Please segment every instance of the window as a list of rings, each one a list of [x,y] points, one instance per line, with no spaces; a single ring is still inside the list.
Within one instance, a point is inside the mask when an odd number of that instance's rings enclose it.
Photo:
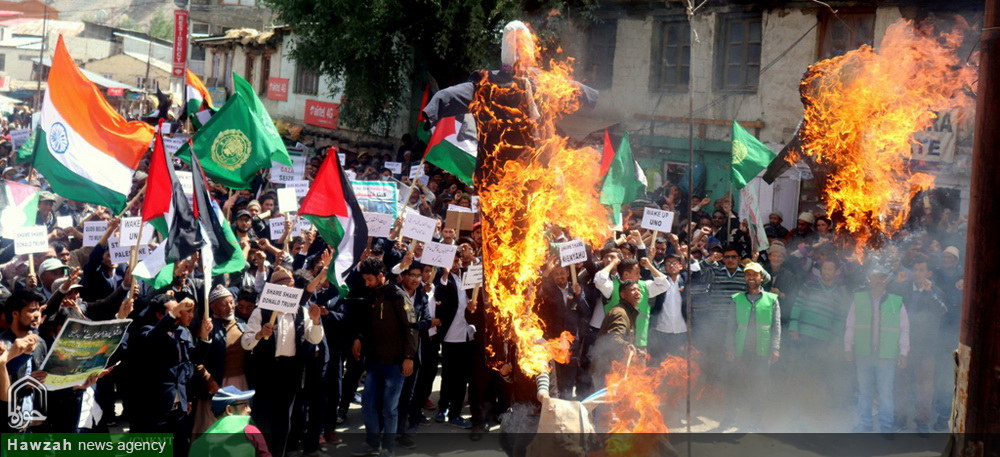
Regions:
[[[612,84],[614,59],[616,43],[617,21],[611,18],[605,23],[592,23],[588,31],[587,46],[587,60],[584,69],[584,80],[590,85],[596,88],[609,88]]]
[[[716,51],[716,87],[721,90],[728,91],[742,91],[751,92],[756,91],[759,77],[762,34],[762,25],[760,13],[752,16],[742,15],[727,15],[720,18],[719,30]]]
[[[6,55],[4,54],[0,54],[0,71],[5,71],[5,65]]]
[[[873,10],[866,12],[840,12],[835,16],[823,13],[820,17],[820,40],[819,59],[821,60],[845,54],[846,52],[856,49],[865,44],[874,45],[874,30],[875,14]]]
[[[686,91],[690,80],[690,23],[684,18],[657,23],[654,29],[652,52],[651,79],[651,89],[655,90],[678,91]]]
[[[294,88],[293,92],[297,94],[312,95],[318,95],[318,77],[315,71],[303,67],[297,64],[296,67]]]
[[[206,54],[205,48],[201,46],[191,46],[191,53],[190,60],[197,61],[204,61]]]
[[[263,95],[267,93],[268,79],[270,78],[271,52],[266,52],[261,57],[261,76],[259,89],[259,93]]]

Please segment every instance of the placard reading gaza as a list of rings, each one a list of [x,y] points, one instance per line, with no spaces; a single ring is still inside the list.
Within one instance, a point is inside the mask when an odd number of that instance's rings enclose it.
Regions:
[[[422,257],[420,261],[424,264],[444,268],[452,268],[454,261],[458,246],[432,242],[428,242],[424,245]]]
[[[304,290],[296,288],[267,283],[261,293],[257,303],[261,309],[287,313],[292,313],[297,312],[300,305],[300,301]]]
[[[573,240],[571,241],[559,244],[560,265],[564,267],[584,262],[587,258],[587,253],[585,244],[580,240]]]
[[[659,232],[667,232],[671,231],[674,216],[674,212],[660,210],[652,208],[645,208],[641,224],[641,228],[652,230]]]

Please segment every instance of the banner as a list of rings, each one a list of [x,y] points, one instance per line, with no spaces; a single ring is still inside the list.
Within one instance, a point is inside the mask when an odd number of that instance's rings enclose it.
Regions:
[[[174,10],[174,33],[172,59],[172,77],[177,78],[184,78],[187,64],[187,58],[189,14],[186,10]]]
[[[359,205],[363,211],[386,214],[398,214],[398,209],[399,192],[396,184],[392,182],[374,181],[351,181],[351,185],[353,189]]]
[[[763,251],[768,249],[769,245],[763,225],[767,215],[762,216],[760,212],[758,197],[763,180],[759,179],[753,179],[744,188],[740,190],[740,203],[747,216],[750,233],[756,251]]]
[[[939,112],[931,127],[926,130],[914,133],[914,142],[912,146],[912,160],[949,163],[953,161],[955,156],[958,123],[953,122],[953,110]]]
[[[101,321],[84,321],[70,318],[65,322],[40,369],[48,373],[44,383],[47,390],[58,390],[83,384],[90,375],[99,373],[105,368],[110,358],[118,348],[132,319]]]

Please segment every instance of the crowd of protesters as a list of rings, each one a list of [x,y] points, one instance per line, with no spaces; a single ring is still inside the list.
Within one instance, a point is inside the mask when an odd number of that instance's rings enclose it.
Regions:
[[[791,225],[775,212],[765,227],[769,249],[755,251],[746,222],[734,216],[731,199],[692,195],[669,182],[627,209],[616,237],[591,250],[575,281],[553,254],[538,274],[537,312],[544,322],[546,339],[568,332],[576,336],[568,363],[555,363],[543,379],[531,379],[518,370],[515,353],[495,331],[485,298],[462,288],[463,273],[481,261],[481,227],[463,230],[443,224],[449,205],[473,207],[475,189],[426,163],[406,203],[440,222],[434,240],[459,246],[451,270],[421,264],[422,244],[376,237],[348,277],[349,295],[341,297],[326,279],[333,252],[313,231],[272,240],[268,220],[295,209],[281,208],[264,172],[252,190],[212,189],[248,260],[243,272],[204,279],[197,255],[176,264],[171,285],[156,291],[111,260],[108,247],[121,219],[106,208],[64,199],[45,190],[40,198],[37,224],[47,226],[51,249],[38,255],[14,256],[12,239],[0,239],[0,299],[4,300],[0,356],[6,367],[0,388],[28,375],[44,381],[41,363],[65,319],[133,319],[125,340],[104,371],[77,388],[49,392],[47,419],[22,430],[60,432],[125,430],[174,433],[176,451],[182,454],[206,431],[241,432],[257,455],[335,453],[338,426],[363,423],[366,439],[351,455],[392,454],[397,446],[415,448],[422,426],[436,422],[468,430],[473,441],[497,427],[513,404],[537,405],[547,397],[579,400],[604,387],[611,361],[631,352],[652,365],[670,356],[690,357],[702,367],[696,386],[723,429],[761,430],[770,426],[760,409],[777,402],[776,414],[816,417],[850,404],[854,410],[852,424],[821,424],[839,431],[880,432],[946,430],[951,404],[952,368],[961,302],[964,227],[956,212],[918,205],[905,229],[862,258],[827,215],[802,212]],[[354,180],[401,180],[407,189],[409,168],[418,164],[408,138],[396,154],[348,155],[345,172]],[[303,289],[300,312],[275,315],[256,306],[258,297],[267,282]],[[644,206],[675,211],[675,227],[656,235],[639,227]],[[81,247],[83,221],[106,220],[109,227],[95,247]],[[3,178],[46,188],[45,180],[21,165],[3,170]],[[314,176],[330,149],[316,151],[306,164],[305,180]],[[572,239],[572,230],[552,224],[546,233],[554,244]],[[5,388],[2,400],[31,408],[32,395],[7,399]],[[404,162],[403,177],[393,176],[384,163]],[[57,227],[56,216],[71,216],[71,226]],[[798,386],[794,393],[775,391],[790,382]],[[359,400],[362,414],[353,416],[349,405]],[[134,190],[145,176],[138,172]]]

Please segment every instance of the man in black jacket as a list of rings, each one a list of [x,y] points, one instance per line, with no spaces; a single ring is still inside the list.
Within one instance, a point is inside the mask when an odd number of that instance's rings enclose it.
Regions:
[[[156,324],[144,327],[141,332],[144,364],[143,377],[152,389],[144,401],[141,416],[147,420],[132,424],[134,432],[172,433],[174,437],[174,455],[187,455],[192,426],[191,417],[192,410],[188,398],[188,387],[195,374],[194,364],[200,361],[208,346],[206,342],[211,329],[211,322],[206,319],[200,327],[200,334],[196,343],[188,329],[195,317],[194,312],[195,303],[192,297],[182,292],[172,296],[159,296],[154,300],[160,303],[165,312]]]
[[[557,398],[573,400],[579,365],[581,343],[578,339],[581,334],[584,319],[589,318],[592,311],[579,284],[570,285],[568,268],[556,265],[552,267],[541,283],[539,315],[545,323],[544,338],[548,340],[559,338],[563,332],[569,332],[575,339],[570,348],[570,360],[566,363],[555,362]]]
[[[371,290],[370,308],[367,314],[359,319],[360,329],[353,344],[352,353],[357,360],[364,350],[367,374],[362,402],[367,441],[351,454],[356,456],[377,455],[392,455],[398,423],[398,401],[405,377],[412,375],[418,344],[418,331],[410,325],[417,324],[413,301],[399,288],[386,280],[384,264],[378,258],[370,257],[361,262],[360,271],[367,288]]]

